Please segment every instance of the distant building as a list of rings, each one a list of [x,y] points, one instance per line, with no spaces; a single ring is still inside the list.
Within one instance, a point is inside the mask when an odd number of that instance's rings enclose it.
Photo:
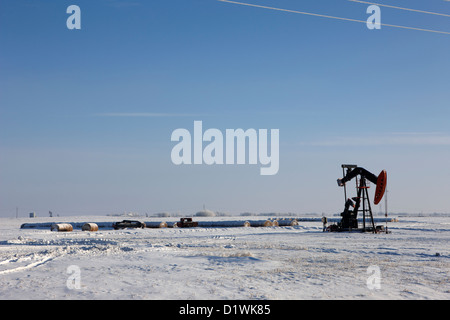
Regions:
[[[210,210],[205,209],[205,210],[200,211],[195,214],[195,216],[200,217],[212,217],[216,216],[215,212],[214,212]]]
[[[170,217],[170,213],[166,212],[161,212],[163,213],[157,213],[156,216],[159,217]]]

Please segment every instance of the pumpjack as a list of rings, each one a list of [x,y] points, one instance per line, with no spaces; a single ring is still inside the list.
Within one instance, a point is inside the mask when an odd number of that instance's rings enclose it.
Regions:
[[[376,185],[374,204],[377,205],[381,200],[385,192],[387,181],[387,173],[383,169],[378,176],[377,176],[365,169],[356,165],[342,164],[343,178],[337,179],[338,186],[343,187],[345,201],[344,210],[341,214],[342,218],[339,223],[328,226],[325,230],[338,232],[343,231],[350,231],[371,232],[376,233],[383,232],[387,232],[383,225],[375,226],[368,190],[370,187],[366,180]],[[356,187],[357,197],[347,198],[347,182],[356,177]],[[358,214],[362,212],[362,226],[360,227],[358,223]]]

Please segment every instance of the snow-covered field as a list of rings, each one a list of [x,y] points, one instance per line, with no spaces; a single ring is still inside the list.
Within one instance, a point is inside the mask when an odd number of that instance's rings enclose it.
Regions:
[[[20,229],[21,223],[58,221],[77,222],[121,221],[122,217],[67,217],[63,218],[42,218],[0,219],[0,299],[287,299],[450,299],[450,217],[400,217],[398,222],[389,223],[390,234],[338,233],[323,233],[321,221],[301,222],[298,226],[270,227],[127,229],[122,230],[102,229],[96,232],[85,232],[75,228],[73,232],[53,232],[48,229]],[[143,221],[162,221],[156,218],[142,218]],[[194,218],[198,221],[221,218]]]

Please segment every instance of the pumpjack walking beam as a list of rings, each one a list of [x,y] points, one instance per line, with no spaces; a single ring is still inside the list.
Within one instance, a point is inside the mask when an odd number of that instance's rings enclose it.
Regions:
[[[365,178],[376,185],[374,204],[377,205],[381,200],[385,192],[387,181],[387,174],[385,170],[382,170],[378,176],[376,176],[372,173],[365,169],[364,168],[353,165],[342,165],[342,168],[347,167],[345,168],[354,167],[353,170],[348,170],[346,175],[341,179],[336,179],[339,186],[345,186],[346,182],[347,182],[359,175],[363,178]]]

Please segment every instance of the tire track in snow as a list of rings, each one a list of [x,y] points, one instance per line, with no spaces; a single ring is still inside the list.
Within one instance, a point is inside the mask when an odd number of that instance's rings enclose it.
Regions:
[[[41,259],[39,260],[23,266],[14,267],[9,269],[2,270],[0,271],[0,275],[2,275],[10,273],[17,272],[33,268],[43,264],[49,261],[54,259],[55,257],[51,255],[46,255]],[[0,266],[6,264],[8,267],[10,264],[14,264],[22,262],[27,260],[31,260],[34,258],[26,257],[25,258],[21,258],[5,260],[0,262]]]

